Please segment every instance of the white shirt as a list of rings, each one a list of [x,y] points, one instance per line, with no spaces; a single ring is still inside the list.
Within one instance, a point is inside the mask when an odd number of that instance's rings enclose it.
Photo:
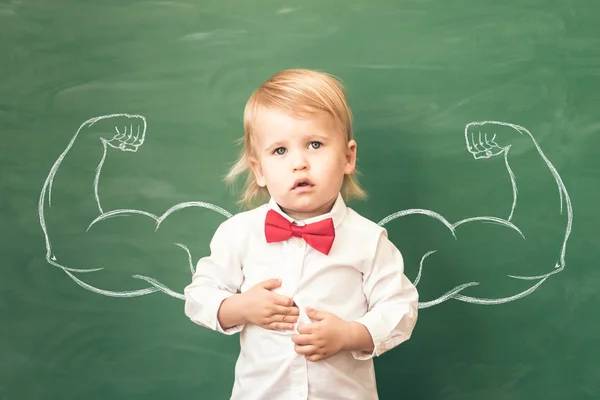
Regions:
[[[400,252],[388,239],[386,230],[363,217],[344,204],[343,198],[339,195],[330,213],[302,221],[296,221],[284,214],[274,200],[253,210],[240,213],[222,223],[217,230],[210,244],[211,254],[199,260],[191,284],[185,288],[185,314],[195,323],[226,334],[240,333],[241,351],[236,363],[234,384],[230,400],[354,399],[369,400],[378,399],[372,356],[378,356],[409,339],[417,319],[418,292],[404,274],[403,259]],[[299,322],[311,323],[305,312],[306,307],[331,313],[347,321],[356,321],[365,325],[374,341],[374,352],[344,351],[321,361],[312,362],[295,352],[291,336],[295,331],[268,330],[252,324],[223,329],[218,322],[217,313],[222,301],[233,294],[246,291],[256,284],[271,278],[282,279],[282,286],[272,291],[293,298],[300,310]],[[271,207],[289,220],[301,225],[332,217],[335,228],[335,239],[328,256],[308,246],[303,239],[294,237],[284,242],[266,243],[264,225],[267,212]]]

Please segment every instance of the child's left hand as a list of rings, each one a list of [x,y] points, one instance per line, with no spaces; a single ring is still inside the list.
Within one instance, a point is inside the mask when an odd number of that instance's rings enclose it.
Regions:
[[[313,320],[318,321],[310,324],[298,324],[297,330],[299,334],[292,336],[292,340],[295,344],[295,351],[299,354],[303,354],[308,361],[317,361],[325,359],[334,355],[341,351],[344,347],[345,341],[350,333],[349,330],[349,323],[330,313],[307,308],[307,315]]]

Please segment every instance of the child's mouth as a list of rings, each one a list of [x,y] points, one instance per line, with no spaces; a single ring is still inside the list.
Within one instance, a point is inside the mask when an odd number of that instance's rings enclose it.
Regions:
[[[307,188],[313,186],[311,182],[308,180],[298,180],[300,181],[296,181],[292,188],[292,190],[298,189],[301,188]]]

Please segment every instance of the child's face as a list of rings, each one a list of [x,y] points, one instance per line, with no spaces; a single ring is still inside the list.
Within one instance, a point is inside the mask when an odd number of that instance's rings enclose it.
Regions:
[[[344,135],[333,119],[327,113],[319,113],[306,118],[298,117],[276,109],[261,108],[256,117],[254,128],[254,148],[255,156],[248,158],[259,186],[266,187],[273,198],[286,213],[295,219],[304,219],[323,214],[330,211],[342,186],[344,175],[354,172],[356,157],[356,144],[353,140],[346,142]]]

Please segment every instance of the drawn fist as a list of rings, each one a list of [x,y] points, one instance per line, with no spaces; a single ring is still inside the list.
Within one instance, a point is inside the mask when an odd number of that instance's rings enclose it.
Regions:
[[[465,138],[468,151],[477,159],[485,159],[505,153],[511,146],[514,139],[523,135],[525,129],[517,125],[502,122],[492,121],[485,121],[481,122],[472,122],[466,125],[465,130]]]
[[[100,132],[100,138],[102,142],[118,150],[135,152],[144,142],[146,130],[146,121],[144,117],[139,115],[123,114],[112,114],[90,119],[81,126],[85,127],[89,130]]]

